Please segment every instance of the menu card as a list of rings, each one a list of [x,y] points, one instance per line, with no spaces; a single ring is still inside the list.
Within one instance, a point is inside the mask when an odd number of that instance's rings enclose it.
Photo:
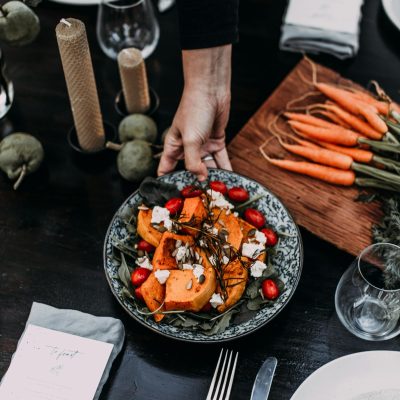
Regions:
[[[12,359],[11,364],[0,385],[0,400],[92,400],[113,348],[112,344],[61,332],[29,324],[20,340],[17,350]]]

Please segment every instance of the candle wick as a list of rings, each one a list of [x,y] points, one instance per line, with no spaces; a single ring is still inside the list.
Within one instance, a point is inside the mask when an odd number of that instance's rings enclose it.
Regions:
[[[69,27],[73,26],[72,25],[70,22],[63,18],[64,19],[62,19],[59,21]]]

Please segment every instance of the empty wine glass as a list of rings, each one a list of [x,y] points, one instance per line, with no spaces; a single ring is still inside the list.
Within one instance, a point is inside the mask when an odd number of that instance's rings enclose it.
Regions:
[[[400,247],[389,243],[382,243],[369,246],[357,257],[343,275],[336,290],[335,299],[336,312],[343,325],[352,333],[361,338],[369,340],[385,340],[397,336],[400,332],[400,286],[395,278],[400,272]]]
[[[140,49],[144,58],[150,56],[157,46],[159,38],[159,26],[153,11],[151,0],[102,0],[98,8],[97,25],[97,36],[100,46],[106,55],[112,59],[116,59],[119,52],[124,48],[133,47]]]

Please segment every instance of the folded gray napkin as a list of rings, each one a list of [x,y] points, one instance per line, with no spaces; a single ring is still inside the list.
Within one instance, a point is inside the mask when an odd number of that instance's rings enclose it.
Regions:
[[[364,0],[290,0],[284,19],[280,43],[280,48],[284,50],[315,53],[328,53],[341,59],[350,58],[357,54],[359,47],[359,24],[361,17],[361,8]]]
[[[59,309],[43,304],[34,302],[29,316],[26,325],[30,324],[79,336],[109,343],[114,345],[113,349],[97,389],[94,399],[97,400],[106,381],[107,381],[112,364],[114,360],[120,351],[123,345],[125,334],[124,326],[120,320],[109,317],[97,317],[89,314],[74,310],[66,309]]]

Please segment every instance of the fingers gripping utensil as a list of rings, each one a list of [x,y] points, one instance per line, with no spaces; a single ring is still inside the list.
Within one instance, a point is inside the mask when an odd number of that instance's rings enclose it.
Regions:
[[[264,362],[257,374],[253,387],[251,396],[251,400],[267,400],[269,393],[274,374],[277,364],[277,359],[274,357],[268,357]]]

